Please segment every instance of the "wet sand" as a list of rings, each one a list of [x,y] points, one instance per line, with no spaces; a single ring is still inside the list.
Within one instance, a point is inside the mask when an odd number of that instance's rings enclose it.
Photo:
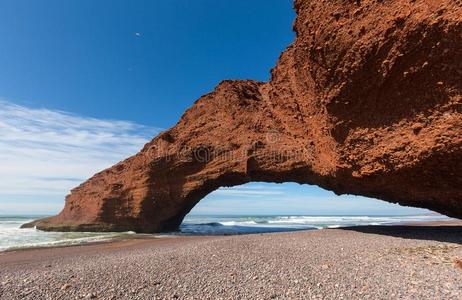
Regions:
[[[370,226],[285,233],[276,233],[235,236],[142,238],[87,245],[53,248],[23,250],[0,253],[0,299],[253,299],[460,299],[462,295],[462,261],[462,228],[461,223],[429,223],[409,226]]]

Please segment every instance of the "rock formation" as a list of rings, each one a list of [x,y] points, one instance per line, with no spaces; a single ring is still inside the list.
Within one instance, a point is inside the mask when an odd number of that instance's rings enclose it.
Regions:
[[[174,127],[162,133],[149,143],[136,155],[98,174],[72,191],[67,197],[64,210],[57,216],[35,222],[38,229],[49,230],[163,232],[177,229],[184,217],[204,196],[220,187],[238,185],[253,181],[313,184],[340,194],[363,195],[409,206],[426,208],[454,217],[462,216],[462,0],[297,0],[294,5],[298,15],[294,25],[296,40],[281,56],[269,82],[241,81],[224,81],[212,92],[198,99]]]

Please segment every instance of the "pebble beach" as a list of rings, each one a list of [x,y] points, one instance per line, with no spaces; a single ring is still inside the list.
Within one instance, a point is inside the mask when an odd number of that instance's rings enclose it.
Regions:
[[[7,299],[459,299],[462,295],[462,262],[462,226],[371,226],[285,233],[273,233],[233,236],[174,237],[170,236],[129,239],[103,243],[65,247],[0,252],[0,299]]]

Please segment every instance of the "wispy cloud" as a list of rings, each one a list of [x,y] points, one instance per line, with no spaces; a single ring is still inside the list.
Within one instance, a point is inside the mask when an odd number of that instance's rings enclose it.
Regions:
[[[65,195],[69,190],[95,173],[139,151],[144,144],[157,133],[159,129],[147,127],[131,122],[99,119],[80,116],[66,112],[46,109],[35,109],[0,100],[0,179],[0,200],[19,195],[32,195],[36,196],[53,195]]]
[[[250,184],[250,185],[228,188],[221,188],[214,192],[214,195],[233,197],[266,197],[270,196],[283,195],[284,191],[282,187],[276,186],[254,185]]]

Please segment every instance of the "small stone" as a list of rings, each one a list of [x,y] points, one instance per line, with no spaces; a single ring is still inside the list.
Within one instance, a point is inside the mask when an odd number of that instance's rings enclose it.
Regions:
[[[320,267],[324,270],[326,270],[330,267],[327,265],[322,265],[322,267]]]
[[[71,285],[69,284],[64,284],[61,288],[61,290],[65,290],[71,287]]]
[[[96,295],[92,293],[90,293],[86,295],[85,298],[86,299],[95,299],[96,297]]]
[[[413,127],[411,127],[414,133],[414,134],[418,134],[423,128],[424,127],[422,123],[416,123],[411,126]]]
[[[440,81],[436,83],[438,84],[436,85],[442,86],[445,84],[441,81]]]

